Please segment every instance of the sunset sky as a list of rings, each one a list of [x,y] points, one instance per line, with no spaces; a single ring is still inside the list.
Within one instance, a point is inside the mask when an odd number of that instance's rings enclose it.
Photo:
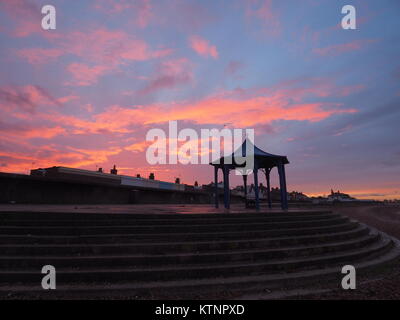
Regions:
[[[184,184],[209,183],[214,175],[209,165],[169,165],[151,166],[146,161],[146,133],[153,128],[167,129],[169,120],[178,120],[178,128],[204,128],[254,128],[256,145],[267,152],[286,155],[291,163],[287,167],[288,190],[302,191],[309,195],[326,194],[333,188],[360,198],[391,199],[400,197],[400,1],[396,0],[276,0],[104,0],[82,1],[60,0],[0,0],[0,172],[28,173],[30,169],[57,165],[95,170],[99,166],[108,171],[115,163],[121,174],[147,176],[152,171],[159,180],[172,181],[178,176]],[[41,6],[53,4],[57,11],[57,30],[42,30],[41,25]],[[357,30],[341,29],[341,8],[348,3],[356,7],[357,13]],[[272,178],[272,186],[278,186],[276,172]],[[239,177],[233,177],[233,186],[240,182]]]

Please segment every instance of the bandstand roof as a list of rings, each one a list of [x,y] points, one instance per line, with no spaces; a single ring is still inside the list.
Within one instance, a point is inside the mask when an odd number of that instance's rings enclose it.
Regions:
[[[235,153],[240,155],[240,148],[241,150],[241,156],[246,158],[247,152],[247,143],[251,144],[249,148],[253,148],[254,152],[254,161],[258,168],[271,168],[276,166],[281,163],[284,164],[290,164],[286,156],[278,155],[269,153],[262,150],[246,139],[240,147],[232,154],[230,159],[232,159],[232,165],[231,163],[232,168],[239,167],[244,167],[244,164],[239,164],[235,163],[235,159],[234,155]],[[225,164],[225,159],[228,157],[222,157],[218,160],[210,163],[211,165],[216,166],[221,166]]]

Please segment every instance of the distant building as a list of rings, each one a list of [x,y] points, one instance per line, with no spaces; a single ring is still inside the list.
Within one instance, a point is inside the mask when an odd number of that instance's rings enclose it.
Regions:
[[[54,167],[31,170],[31,176],[37,176],[53,178],[60,178],[69,181],[84,183],[99,183],[107,185],[136,187],[144,189],[158,189],[178,191],[185,191],[184,185],[155,180],[154,173],[151,173],[149,179],[121,175],[117,175],[115,166],[110,171],[110,175],[101,171],[94,171],[64,167],[58,167]]]
[[[288,192],[289,200],[292,201],[311,201],[311,199],[306,195],[301,192],[293,191],[289,193]]]
[[[110,173],[116,175],[117,175],[118,171],[116,168],[116,164],[115,166],[114,164],[113,169],[110,170]]]
[[[275,187],[277,188],[271,188],[271,200],[274,201],[280,201],[280,191],[279,187]],[[260,200],[266,200],[267,198],[267,189],[261,182],[259,185],[259,196]],[[241,184],[237,186],[231,190],[232,194],[244,197],[244,188]],[[248,187],[247,192],[247,198],[252,199],[256,198],[255,197],[255,191],[254,184],[250,184]],[[310,199],[305,195],[301,193],[295,192],[294,192],[294,194],[297,194],[299,199]],[[290,200],[296,200],[290,195],[293,193],[287,193],[287,199]],[[304,197],[300,197],[301,194]]]
[[[210,189],[210,190],[215,187],[215,186],[214,182],[209,182],[211,183],[202,186],[204,190],[205,189]],[[221,181],[219,182],[218,183],[218,188],[223,189],[224,185],[223,187],[223,182]]]
[[[336,192],[331,189],[331,192],[327,197],[325,196],[312,197],[311,199],[314,204],[320,204],[338,202],[359,202],[363,201],[352,197],[348,194],[343,193],[338,190],[337,192]]]
[[[335,192],[331,189],[331,193],[332,194],[328,195],[327,200],[329,202],[337,201],[342,202],[351,201],[355,201],[356,199],[347,194],[343,193],[342,193],[338,190],[339,191]]]

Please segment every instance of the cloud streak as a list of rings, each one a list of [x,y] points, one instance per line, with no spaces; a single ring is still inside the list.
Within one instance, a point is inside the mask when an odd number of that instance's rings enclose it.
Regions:
[[[189,38],[189,42],[190,46],[195,52],[201,56],[206,57],[211,57],[215,59],[219,58],[218,57],[218,52],[216,46],[210,44],[209,41],[199,36],[195,35],[194,35]]]
[[[371,39],[364,39],[360,40],[356,40],[351,42],[340,44],[332,45],[324,47],[318,48],[313,49],[313,53],[320,56],[336,56],[344,53],[357,51],[360,50],[370,44],[377,42],[377,40]]]

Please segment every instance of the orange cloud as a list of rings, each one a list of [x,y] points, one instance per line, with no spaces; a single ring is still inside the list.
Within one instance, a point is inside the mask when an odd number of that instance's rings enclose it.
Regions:
[[[24,126],[25,127],[17,126],[14,127],[10,125],[5,130],[0,128],[1,135],[12,135],[15,137],[28,139],[37,138],[49,139],[62,134],[66,134],[66,130],[62,127],[58,126],[54,127],[31,127],[31,128]]]
[[[341,87],[334,87],[320,80],[316,85],[312,83],[305,87],[297,87],[292,83],[286,83],[274,88],[266,88],[228,91],[193,102],[185,101],[181,102],[163,103],[125,107],[118,105],[112,105],[103,112],[94,114],[86,119],[60,113],[56,110],[36,111],[35,119],[49,122],[48,127],[56,127],[60,126],[73,134],[99,134],[118,133],[123,134],[131,132],[138,126],[164,123],[173,120],[191,121],[200,124],[216,124],[221,125],[229,123],[236,127],[252,127],[281,120],[292,121],[304,121],[315,122],[323,120],[336,114],[351,113],[358,112],[353,108],[345,108],[339,103],[318,101],[319,97],[323,98],[334,95],[340,97],[359,90],[361,86]],[[26,87],[26,91],[30,95],[16,98],[8,92],[4,93],[5,98],[17,104],[20,100],[25,98],[27,107],[40,103],[52,104],[48,97],[34,87]],[[93,76],[83,72],[84,77],[78,79],[84,84],[94,80],[97,73]],[[21,120],[28,121],[27,114],[14,112],[13,116]],[[52,98],[58,103],[76,99],[75,95],[57,99]],[[170,68],[178,73],[181,68],[179,63],[171,62]],[[318,100],[313,102],[303,103],[304,98]]]
[[[399,190],[397,187],[386,186],[382,186],[382,187],[371,189],[356,188],[352,187],[345,190],[340,189],[340,191],[350,195],[359,199],[368,199],[368,200],[372,199],[376,200],[381,201],[388,199],[400,199],[400,195]],[[308,196],[322,196],[321,192],[309,192],[305,191]],[[307,185],[302,186],[298,186],[296,187],[302,190],[307,190]],[[323,190],[325,186],[316,186],[318,190]],[[328,189],[326,194],[328,194]]]
[[[142,152],[146,150],[148,146],[152,144],[153,142],[149,141],[151,142],[146,141],[143,141],[139,142],[126,146],[124,149],[128,151],[137,152]]]
[[[189,43],[192,49],[197,53],[202,56],[206,57],[210,56],[214,58],[214,59],[218,58],[218,52],[216,46],[210,45],[208,41],[204,39],[199,36],[194,35],[189,38]]]
[[[231,91],[219,95],[211,96],[196,102],[187,102],[164,104],[156,104],[144,106],[136,106],[131,108],[114,105],[107,110],[95,116],[96,124],[108,124],[110,128],[125,128],[133,124],[152,124],[168,122],[170,120],[179,120],[190,121],[200,124],[217,124],[221,125],[229,123],[236,127],[245,127],[271,123],[274,121],[287,120],[317,122],[336,114],[358,112],[353,108],[343,108],[340,103],[326,103],[322,102],[300,103],[305,96],[326,97],[346,89],[320,85],[314,88],[295,88],[261,89],[254,92],[250,90],[242,92]],[[352,91],[347,89],[348,93]]]
[[[308,121],[313,122],[320,121],[334,114],[356,112],[356,109],[346,109],[334,108],[324,109],[328,104],[317,103],[301,104],[286,106],[283,101],[275,102],[270,97],[257,97],[245,100],[236,100],[224,98],[210,98],[195,104],[176,107],[168,112],[158,112],[158,117],[148,117],[145,121],[146,124],[165,122],[171,119],[180,120],[190,120],[197,123],[202,124],[212,123],[222,125],[226,123],[231,123],[236,127],[248,127],[268,123],[279,120],[287,120]]]
[[[355,113],[357,109],[344,107],[338,102],[324,102],[325,97],[341,97],[358,90],[359,86],[347,87],[336,87],[328,81],[302,79],[298,81],[288,81],[269,88],[257,88],[226,91],[195,101],[186,101],[130,106],[112,105],[102,112],[95,114],[88,114],[86,118],[63,114],[61,109],[36,109],[34,118],[23,110],[4,109],[10,116],[6,123],[1,122],[3,141],[11,149],[28,150],[24,152],[4,155],[1,162],[8,164],[0,170],[24,172],[35,162],[35,167],[41,167],[57,165],[94,168],[96,164],[103,166],[117,160],[125,166],[129,166],[129,161],[125,161],[126,156],[142,153],[149,144],[131,133],[141,130],[145,131],[147,126],[160,126],[171,120],[181,120],[203,125],[223,125],[230,122],[233,127],[242,128],[270,124],[277,121],[298,121],[319,122],[336,114]],[[22,100],[27,106],[39,104],[49,105],[73,100],[79,97],[67,96],[60,98],[53,98],[41,88],[28,86],[21,88],[0,89],[1,107],[19,105]],[[179,73],[186,68],[184,62],[177,60],[166,61],[165,67],[172,73]],[[41,138],[52,139],[47,146],[33,146],[29,143],[31,138]],[[69,147],[66,139],[83,141],[83,147]],[[97,149],[87,148],[95,140]],[[93,78],[82,78],[81,81],[91,81]],[[15,119],[19,121],[17,126]],[[188,155],[179,154],[184,157]]]
[[[68,147],[67,150],[63,150],[47,146],[43,146],[39,147],[36,147],[34,151],[28,154],[22,152],[0,151],[0,158],[2,158],[3,164],[0,164],[0,171],[19,172],[26,172],[33,168],[56,166],[63,166],[78,167],[93,166],[108,161],[111,156],[119,154],[123,149],[117,147],[113,147],[101,150],[97,150],[78,148],[74,148]]]

